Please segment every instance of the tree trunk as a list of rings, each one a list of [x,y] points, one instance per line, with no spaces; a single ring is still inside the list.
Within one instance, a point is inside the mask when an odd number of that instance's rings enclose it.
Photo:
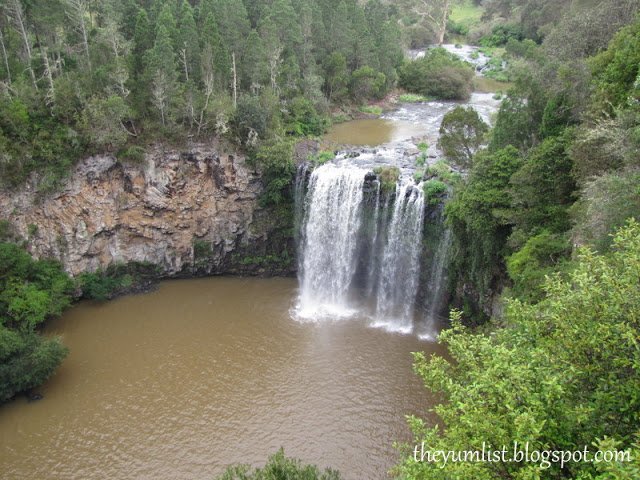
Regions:
[[[46,94],[45,99],[47,106],[51,107],[55,105],[55,88],[53,78],[53,74],[52,69],[50,64],[46,47],[43,47],[41,43],[40,46],[41,55],[44,65],[44,76],[46,77],[48,85],[48,89]]]
[[[445,37],[448,20],[451,4],[451,0],[445,0],[443,4],[442,18],[438,30],[438,45],[442,45],[444,42],[444,37]]]
[[[10,9],[13,19],[22,38],[26,54],[27,54],[27,69],[30,74],[34,88],[38,90],[36,78],[32,66],[32,53],[30,44],[24,21],[24,14],[19,0],[13,0]]]
[[[233,52],[232,55],[232,59],[233,81],[233,96],[234,108],[237,108],[237,74],[236,67],[235,52]]]
[[[4,38],[1,29],[0,30],[0,45],[2,49],[3,57],[7,74],[7,76],[8,84],[11,85],[12,81],[10,69],[9,65],[8,60],[7,52],[5,47]]]
[[[73,16],[67,13],[71,20],[77,22],[77,27],[76,27],[82,38],[83,47],[87,60],[88,67],[90,72],[92,71],[92,66],[90,56],[88,40],[88,35],[85,20],[85,16],[87,13],[86,5],[84,0],[69,0],[69,4],[74,11]]]

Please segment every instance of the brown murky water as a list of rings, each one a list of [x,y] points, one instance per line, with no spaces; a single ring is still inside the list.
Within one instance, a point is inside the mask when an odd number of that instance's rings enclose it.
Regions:
[[[340,145],[344,144],[360,146],[374,146],[387,143],[407,140],[415,136],[420,136],[426,133],[424,126],[414,123],[381,118],[374,119],[363,119],[350,121],[334,125],[324,137],[327,142]]]
[[[48,328],[50,332],[62,335],[71,352],[55,376],[41,389],[45,399],[29,404],[22,398],[0,408],[0,477],[10,479],[211,479],[231,463],[261,464],[282,445],[286,453],[320,465],[339,468],[347,480],[373,480],[387,478],[386,471],[398,460],[392,442],[409,438],[403,415],[411,413],[425,414],[431,399],[411,370],[411,350],[441,351],[440,347],[409,336],[394,335],[367,327],[365,320],[350,320],[336,323],[302,324],[291,319],[289,311],[298,289],[294,279],[260,279],[216,278],[163,283],[158,291],[146,295],[127,297],[103,305],[85,304],[75,307]]]

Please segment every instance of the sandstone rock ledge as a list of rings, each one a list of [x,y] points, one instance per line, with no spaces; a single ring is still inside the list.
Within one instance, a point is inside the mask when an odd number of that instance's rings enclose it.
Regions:
[[[279,267],[282,271],[273,271],[241,260],[244,251],[255,255],[277,255],[285,250],[287,259],[292,250],[291,242],[282,242],[269,219],[269,213],[259,208],[258,201],[262,186],[259,175],[247,166],[243,157],[226,151],[218,145],[198,144],[184,152],[156,146],[148,150],[142,165],[124,165],[111,155],[91,157],[79,162],[62,190],[43,199],[38,199],[32,187],[26,186],[18,191],[0,193],[0,216],[9,220],[21,236],[27,239],[27,248],[36,258],[51,257],[60,260],[71,275],[106,267],[112,263],[148,262],[158,265],[165,277],[201,274],[240,273],[251,274],[288,274],[291,267]],[[206,255],[202,258],[203,244]]]

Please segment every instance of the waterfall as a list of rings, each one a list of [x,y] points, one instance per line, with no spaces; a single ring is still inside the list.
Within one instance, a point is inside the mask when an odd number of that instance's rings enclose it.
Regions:
[[[387,241],[383,252],[377,294],[376,319],[374,326],[383,326],[391,330],[399,331],[407,333],[412,331],[413,325],[412,313],[418,288],[419,271],[424,215],[424,195],[421,189],[408,182],[396,187],[396,196],[393,214],[388,233]]]
[[[436,330],[435,323],[444,306],[444,288],[446,281],[446,266],[452,242],[452,235],[450,229],[446,229],[435,253],[430,272],[427,292],[426,307],[427,311],[426,318],[427,322],[424,331],[420,334],[420,338],[433,340],[436,336]]]
[[[362,218],[363,190],[363,183],[366,171],[355,167],[337,167],[331,163],[318,168],[311,174],[306,201],[307,211],[301,237],[301,291],[298,312],[301,317],[334,316],[343,316],[353,313],[349,303],[350,288],[355,271],[357,260],[358,234]]]
[[[303,218],[299,236],[299,267],[300,293],[296,310],[297,317],[306,320],[341,317],[357,314],[371,318],[372,326],[405,333],[413,331],[414,309],[419,284],[425,200],[423,190],[410,179],[401,179],[390,193],[382,190],[379,180],[366,169],[355,166],[341,166],[326,164],[314,170],[310,175],[305,196],[303,186],[304,180],[297,179],[296,186],[297,216]],[[300,169],[298,174],[306,177],[306,170]]]
[[[380,205],[381,189],[381,184],[377,181],[376,186],[373,226],[373,233],[371,242],[370,253],[377,252],[379,248],[379,231],[385,229],[386,225],[387,212],[389,203],[389,196],[385,197],[385,201],[381,211]],[[377,255],[370,254],[368,261],[367,279],[366,286],[366,296],[371,297],[375,292],[377,282],[380,260]],[[384,224],[380,225],[381,221]]]

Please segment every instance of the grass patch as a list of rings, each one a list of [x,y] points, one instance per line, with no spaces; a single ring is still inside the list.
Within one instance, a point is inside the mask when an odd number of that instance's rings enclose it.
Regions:
[[[385,193],[389,193],[395,191],[396,185],[400,176],[400,168],[393,166],[386,166],[382,167],[376,167],[373,172],[378,176],[379,182],[380,180],[381,190]]]
[[[424,183],[423,187],[424,193],[427,199],[428,205],[435,205],[439,203],[448,189],[447,185],[443,182],[439,180],[433,179]]]
[[[472,0],[467,0],[455,5],[452,9],[449,19],[454,23],[468,27],[470,27],[480,23],[483,12],[483,8],[477,5],[476,6]]]
[[[379,116],[383,113],[383,109],[379,106],[371,105],[367,105],[365,106],[361,106],[359,110],[363,113],[376,115]]]
[[[434,164],[427,167],[425,174],[426,178],[438,179],[443,182],[452,185],[460,178],[460,174],[452,170],[450,166],[443,160],[440,160]]]
[[[410,93],[404,93],[406,94],[401,94],[398,98],[399,101],[403,103],[420,103],[427,102],[431,100],[431,98],[422,95]]]
[[[496,80],[492,78],[484,77],[474,77],[474,91],[482,93],[489,93],[506,92],[511,88],[512,84],[508,82],[504,82]]]
[[[334,152],[330,151],[321,151],[316,154],[309,157],[309,161],[316,166],[322,165],[335,158]]]

